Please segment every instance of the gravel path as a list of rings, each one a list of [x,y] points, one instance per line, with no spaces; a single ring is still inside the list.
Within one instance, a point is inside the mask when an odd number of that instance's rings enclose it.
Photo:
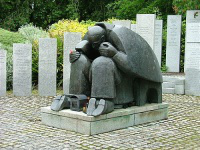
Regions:
[[[45,106],[49,106],[52,101],[52,97],[42,97],[38,96],[24,97],[13,97],[11,94],[6,97],[0,97],[0,149],[56,149],[54,150],[63,149],[134,149],[136,150],[141,149],[192,149],[200,150],[200,97],[181,95],[164,94],[163,97],[163,101],[169,103],[169,116],[168,120],[164,120],[157,122],[149,123],[107,133],[91,136],[84,135],[77,133],[55,128],[46,126],[41,123],[40,108]]]

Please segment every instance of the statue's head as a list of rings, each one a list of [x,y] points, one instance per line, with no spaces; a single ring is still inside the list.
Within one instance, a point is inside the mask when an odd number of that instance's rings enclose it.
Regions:
[[[105,38],[106,32],[104,29],[99,26],[93,26],[95,27],[91,27],[88,32],[88,39],[92,46],[92,48],[96,49],[97,51],[101,43],[105,42]]]

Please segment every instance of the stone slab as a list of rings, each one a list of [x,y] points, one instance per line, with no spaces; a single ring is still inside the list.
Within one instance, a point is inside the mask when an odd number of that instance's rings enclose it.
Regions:
[[[32,45],[30,44],[24,44],[14,43],[13,46],[13,94],[16,96],[30,96],[32,92]]]
[[[56,85],[57,59],[57,39],[53,38],[40,38],[39,41],[39,95],[42,96],[55,96],[56,94]]]
[[[57,112],[51,110],[50,107],[41,107],[42,123],[43,123],[49,126],[60,128],[84,134],[91,135],[107,132],[128,127],[139,124],[144,123],[166,119],[167,117],[168,104],[166,103],[162,103],[158,104],[154,103],[152,104],[145,104],[147,105],[141,107],[135,106],[130,107],[126,109],[117,109],[112,112],[111,113],[99,116],[98,117],[88,116],[82,112],[78,112],[72,111],[68,109]]]
[[[64,66],[63,71],[63,88],[64,94],[69,94],[69,90],[70,76],[71,65],[69,61],[69,54],[70,50],[75,50],[75,46],[81,41],[81,33],[65,32],[64,35],[64,48],[63,46],[64,51],[63,62]]]
[[[135,32],[136,32],[136,24],[131,24],[131,30]]]
[[[0,96],[6,96],[6,65],[7,55],[7,51],[0,49]]]
[[[159,65],[161,66],[162,51],[162,36],[163,24],[163,20],[156,20],[155,23],[155,37],[154,41],[155,39],[154,44],[154,52],[157,58]]]
[[[163,88],[162,91],[162,93],[167,94],[175,94],[175,89],[173,88]]]
[[[164,119],[167,119],[168,117],[168,108],[164,108],[162,109],[151,111],[141,113],[135,114],[135,125],[142,124],[150,122],[157,121]]]
[[[184,68],[185,72],[185,94],[190,95],[200,96],[200,10],[189,10],[188,12],[187,10],[186,21],[186,37],[185,42],[186,40],[185,49],[185,64]]]
[[[175,85],[175,94],[185,94],[185,86],[183,85]]]
[[[163,88],[174,88],[175,86],[176,85],[172,82],[163,82],[162,87]]]
[[[180,52],[181,34],[181,15],[168,15],[167,22],[167,37],[166,54],[166,65],[168,68],[167,72],[179,72],[180,70]]]
[[[112,24],[125,27],[129,29],[131,29],[131,21],[129,20],[115,20],[117,21],[113,21]]]
[[[200,37],[200,10],[189,10],[187,11],[186,20],[186,36],[187,42],[191,42],[193,43],[200,42],[200,38],[197,37]]]
[[[145,39],[152,49],[153,50],[154,50],[154,46],[155,30],[155,25],[156,15],[154,14],[137,14],[136,19],[137,24],[136,25],[136,33],[137,33]]]

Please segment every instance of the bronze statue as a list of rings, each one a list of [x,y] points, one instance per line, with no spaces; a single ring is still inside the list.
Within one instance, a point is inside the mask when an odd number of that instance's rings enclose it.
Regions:
[[[87,108],[87,115],[96,116],[114,111],[114,108],[119,108],[126,107],[132,104],[139,106],[143,105],[146,103],[162,103],[162,77],[159,65],[155,55],[148,43],[138,34],[126,28],[104,23],[97,23],[95,26],[90,28],[81,42],[77,44],[76,49],[77,50],[70,53],[71,70],[70,79],[70,94],[84,94],[89,97],[91,97]]]

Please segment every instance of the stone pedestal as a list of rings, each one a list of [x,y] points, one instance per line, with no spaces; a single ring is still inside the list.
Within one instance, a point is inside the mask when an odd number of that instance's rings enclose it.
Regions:
[[[46,125],[58,128],[69,130],[88,135],[93,135],[111,131],[119,129],[125,128],[136,125],[155,121],[163,120],[168,118],[168,105],[167,103],[163,103],[159,104],[151,103],[153,104],[145,104],[147,105],[141,107],[135,106],[130,107],[126,109],[116,109],[112,112],[111,113],[99,116],[98,117],[88,116],[82,112],[70,111],[72,110],[68,109],[57,112],[51,110],[50,107],[42,107],[41,110],[42,118],[42,122]]]

